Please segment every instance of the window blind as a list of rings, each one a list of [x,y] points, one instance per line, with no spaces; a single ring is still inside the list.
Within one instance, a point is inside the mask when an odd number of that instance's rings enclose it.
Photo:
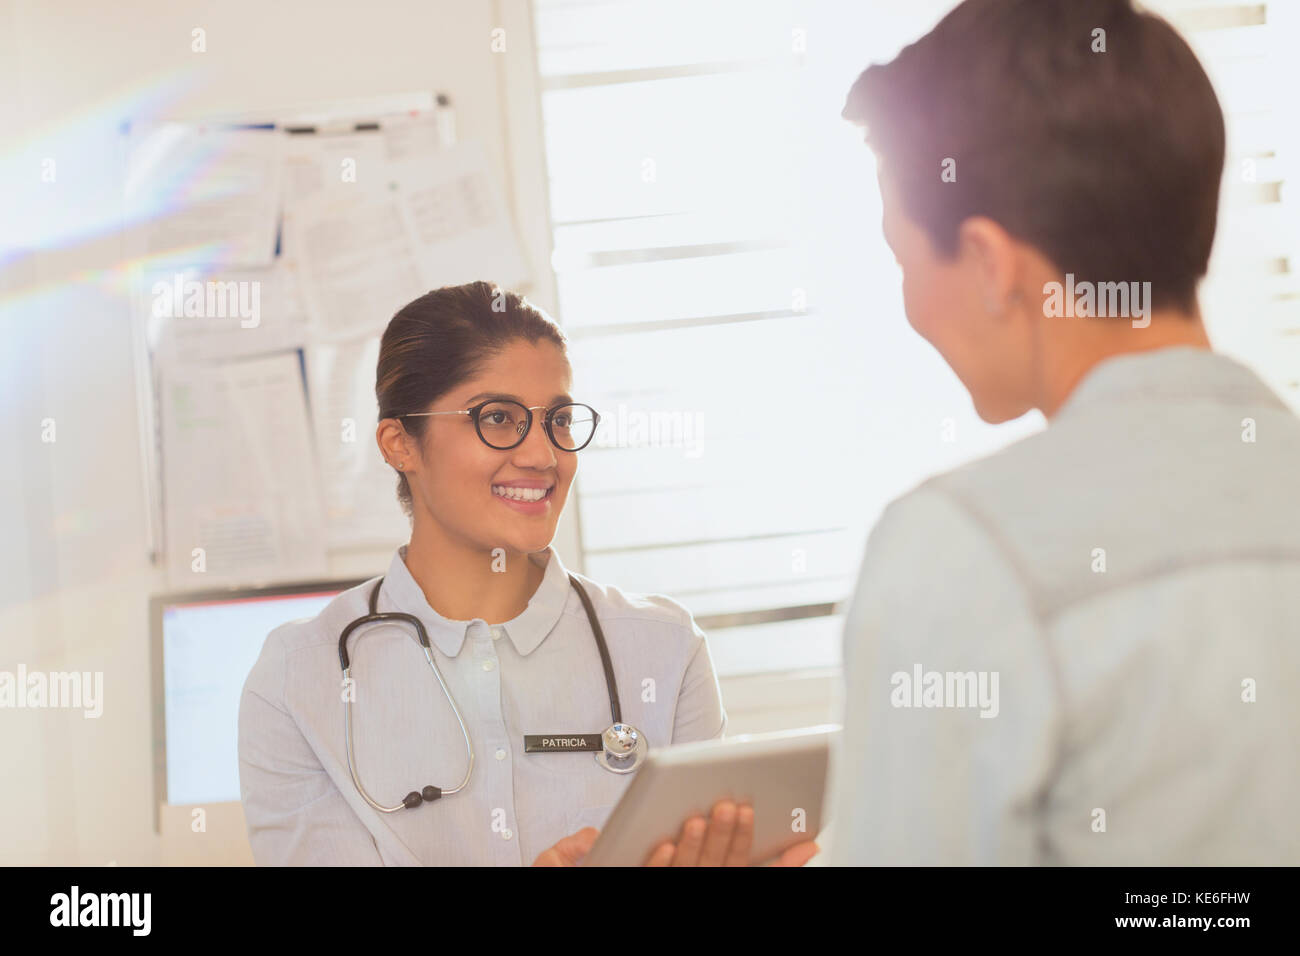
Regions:
[[[1182,31],[1196,51],[1216,88],[1225,116],[1227,146],[1217,234],[1209,272],[1199,294],[1208,330],[1215,346],[1252,366],[1293,408],[1300,412],[1300,231],[1300,111],[1294,98],[1300,82],[1294,51],[1300,36],[1300,5],[1293,2],[1208,2],[1204,0],[1166,0],[1148,5]]]
[[[867,531],[887,502],[929,475],[991,451],[1043,425],[1037,414],[995,428],[979,422],[960,383],[904,321],[896,266],[881,237],[873,161],[858,132],[838,118],[844,95],[859,71],[925,31],[951,4],[835,4],[766,0],[698,2],[621,0],[532,0],[560,319],[571,341],[577,393],[604,415],[597,441],[583,456],[575,498],[586,568],[593,577],[632,591],[666,593],[688,606],[709,633],[720,674],[729,675],[836,666],[841,627]],[[1229,165],[1206,311],[1217,345],[1250,361],[1293,401],[1300,400],[1295,309],[1293,202],[1286,189],[1292,145],[1282,138],[1284,100],[1276,49],[1297,37],[1267,4],[1169,3],[1158,7],[1193,40],[1219,90],[1229,117]]]

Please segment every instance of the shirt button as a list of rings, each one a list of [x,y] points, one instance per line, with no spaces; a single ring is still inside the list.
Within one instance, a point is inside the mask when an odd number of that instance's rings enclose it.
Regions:
[[[498,748],[495,752],[495,757],[498,761],[506,759],[507,754],[506,749]]]
[[[513,836],[512,830],[508,829],[504,829],[501,833],[502,838],[506,840],[511,840]]]
[[[491,635],[493,640],[499,640],[502,635],[502,631],[500,627],[493,627],[491,630]]]
[[[485,660],[482,665],[482,669],[485,671],[489,671],[493,670],[495,666],[494,662],[490,660]]]

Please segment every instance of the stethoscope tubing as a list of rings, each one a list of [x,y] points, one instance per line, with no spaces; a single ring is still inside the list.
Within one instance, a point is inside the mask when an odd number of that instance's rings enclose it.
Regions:
[[[369,613],[351,622],[340,635],[338,650],[345,687],[350,678],[350,659],[347,648],[348,637],[358,628],[367,624],[394,621],[409,623],[415,627],[423,653],[457,719],[465,744],[468,760],[464,777],[455,788],[439,789],[438,796],[458,793],[466,787],[472,774],[475,756],[469,733],[459,708],[435,662],[425,628],[417,617],[399,612],[377,612],[378,595],[384,581],[381,576],[369,595]],[[575,577],[569,573],[569,581],[576,590],[583,605],[596,641],[606,682],[613,725],[622,725],[620,700],[611,658],[599,621],[589,596]],[[408,807],[406,801],[391,807],[382,805],[370,795],[361,782],[355,758],[350,695],[344,695],[345,748],[350,775],[359,793],[368,805],[381,813],[393,813]],[[603,762],[607,769],[615,768],[607,762]]]
[[[458,706],[432,656],[430,647],[424,646],[423,653],[455,715],[465,741],[468,758],[465,775],[461,782],[454,788],[441,789],[441,795],[455,794],[466,787],[471,776],[475,758],[473,747],[464,721]],[[372,808],[384,813],[392,813],[406,808],[404,802],[392,807],[383,806],[373,799],[363,787],[356,767],[351,716],[351,699],[345,701],[344,715],[347,758],[351,777],[361,796]],[[350,667],[343,672],[344,681],[350,678]]]

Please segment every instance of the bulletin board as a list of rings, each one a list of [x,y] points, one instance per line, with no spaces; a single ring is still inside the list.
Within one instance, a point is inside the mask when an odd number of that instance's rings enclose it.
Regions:
[[[482,279],[525,291],[530,280],[519,239],[481,143],[459,141],[448,97],[425,92],[364,104],[346,103],[283,116],[218,117],[202,121],[133,123],[123,128],[128,172],[123,205],[131,244],[130,290],[151,550],[172,588],[216,587],[243,587],[324,578],[333,551],[391,549],[409,537],[409,523],[396,502],[394,473],[383,463],[373,440],[377,415],[374,382],[380,335],[396,310],[432,288]]]

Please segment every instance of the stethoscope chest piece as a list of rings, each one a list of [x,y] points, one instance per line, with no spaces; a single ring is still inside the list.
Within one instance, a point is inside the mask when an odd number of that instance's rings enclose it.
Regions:
[[[639,768],[646,758],[648,751],[648,747],[644,737],[630,724],[617,722],[602,733],[602,749],[595,754],[596,761],[609,771],[616,773],[629,773]]]

